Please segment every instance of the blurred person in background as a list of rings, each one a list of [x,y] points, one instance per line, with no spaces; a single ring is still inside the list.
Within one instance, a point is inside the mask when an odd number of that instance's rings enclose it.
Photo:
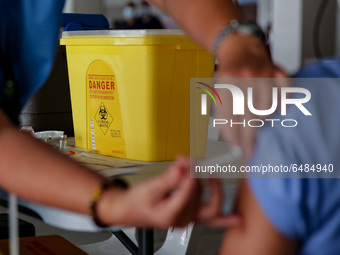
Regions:
[[[146,1],[142,1],[139,12],[140,15],[136,21],[136,27],[140,29],[163,29],[163,26],[158,18],[154,15],[153,16],[152,10],[150,4]]]
[[[136,5],[132,2],[128,2],[124,8],[123,8],[122,12],[124,20],[120,22],[115,22],[115,28],[118,29],[137,29],[136,18],[137,15],[136,10]]]

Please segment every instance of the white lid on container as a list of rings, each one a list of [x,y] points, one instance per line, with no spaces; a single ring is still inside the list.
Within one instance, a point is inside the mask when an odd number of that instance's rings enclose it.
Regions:
[[[62,34],[62,38],[79,37],[123,37],[136,37],[157,36],[173,36],[186,35],[182,30],[174,29],[152,29],[148,30],[96,30],[68,31],[64,31]]]

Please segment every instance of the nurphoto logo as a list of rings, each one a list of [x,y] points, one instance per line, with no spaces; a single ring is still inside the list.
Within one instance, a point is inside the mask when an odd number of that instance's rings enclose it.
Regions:
[[[253,101],[253,88],[248,86],[246,96],[240,88],[235,85],[229,84],[217,84],[213,87],[201,82],[196,82],[204,87],[196,87],[206,93],[201,95],[201,115],[207,115],[208,104],[207,95],[212,99],[216,107],[227,107],[226,102],[222,102],[220,95],[223,95],[220,93],[231,93],[232,97],[232,111],[235,116],[245,115],[245,106],[253,114],[257,116],[267,116],[271,115],[279,109],[280,109],[280,116],[287,116],[287,105],[293,105],[299,109],[305,116],[312,116],[311,112],[304,105],[309,102],[311,98],[311,94],[308,89],[296,87],[282,87],[280,90],[280,95],[277,87],[272,87],[272,106],[268,109],[255,109]],[[236,122],[231,119],[213,119],[213,126],[222,125],[229,125],[232,127],[238,125],[253,127],[261,127],[266,123],[270,123],[273,128],[278,121],[284,127],[296,127],[298,124],[297,120],[293,119],[266,119],[260,118],[258,119],[253,119],[240,121]],[[298,98],[290,96],[293,94],[300,95]],[[215,97],[219,100],[219,106],[217,103]],[[219,93],[215,90],[218,89]],[[280,102],[280,108],[279,105],[279,100]],[[247,106],[245,103],[246,100]]]

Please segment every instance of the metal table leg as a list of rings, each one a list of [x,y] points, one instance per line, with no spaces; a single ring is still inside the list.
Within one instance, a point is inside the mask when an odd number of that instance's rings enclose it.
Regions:
[[[138,230],[138,238],[139,250],[138,255],[151,255],[154,253],[153,244],[154,239],[153,235],[154,233],[152,229],[149,229],[141,228],[139,229]]]
[[[114,231],[112,232],[123,245],[130,251],[132,255],[138,255],[138,248],[124,232],[120,230],[121,231]]]

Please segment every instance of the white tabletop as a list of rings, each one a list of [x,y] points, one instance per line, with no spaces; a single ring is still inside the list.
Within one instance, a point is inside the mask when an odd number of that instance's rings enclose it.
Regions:
[[[152,163],[132,161],[93,154],[90,153],[90,159],[87,164],[95,163],[91,168],[94,168],[102,174],[108,177],[119,175],[131,185],[134,185],[139,182],[152,177],[166,170],[171,163],[172,162],[160,162]],[[20,204],[26,206],[39,214],[45,222],[54,226],[68,230],[94,232],[102,230],[96,226],[90,217],[75,213],[54,208],[38,205],[30,202],[20,201]],[[229,163],[236,159],[239,155],[237,150],[233,149],[225,143],[221,142],[208,140],[207,147],[207,153],[206,158],[208,160],[221,165]],[[84,158],[88,158],[87,153],[83,154],[85,157],[80,153],[75,156],[83,158],[79,161],[84,161]],[[96,158],[100,158],[100,162],[106,162],[102,165],[97,164],[96,162]],[[112,167],[118,164],[123,166],[121,167]],[[118,228],[114,227],[111,229],[114,230]]]

